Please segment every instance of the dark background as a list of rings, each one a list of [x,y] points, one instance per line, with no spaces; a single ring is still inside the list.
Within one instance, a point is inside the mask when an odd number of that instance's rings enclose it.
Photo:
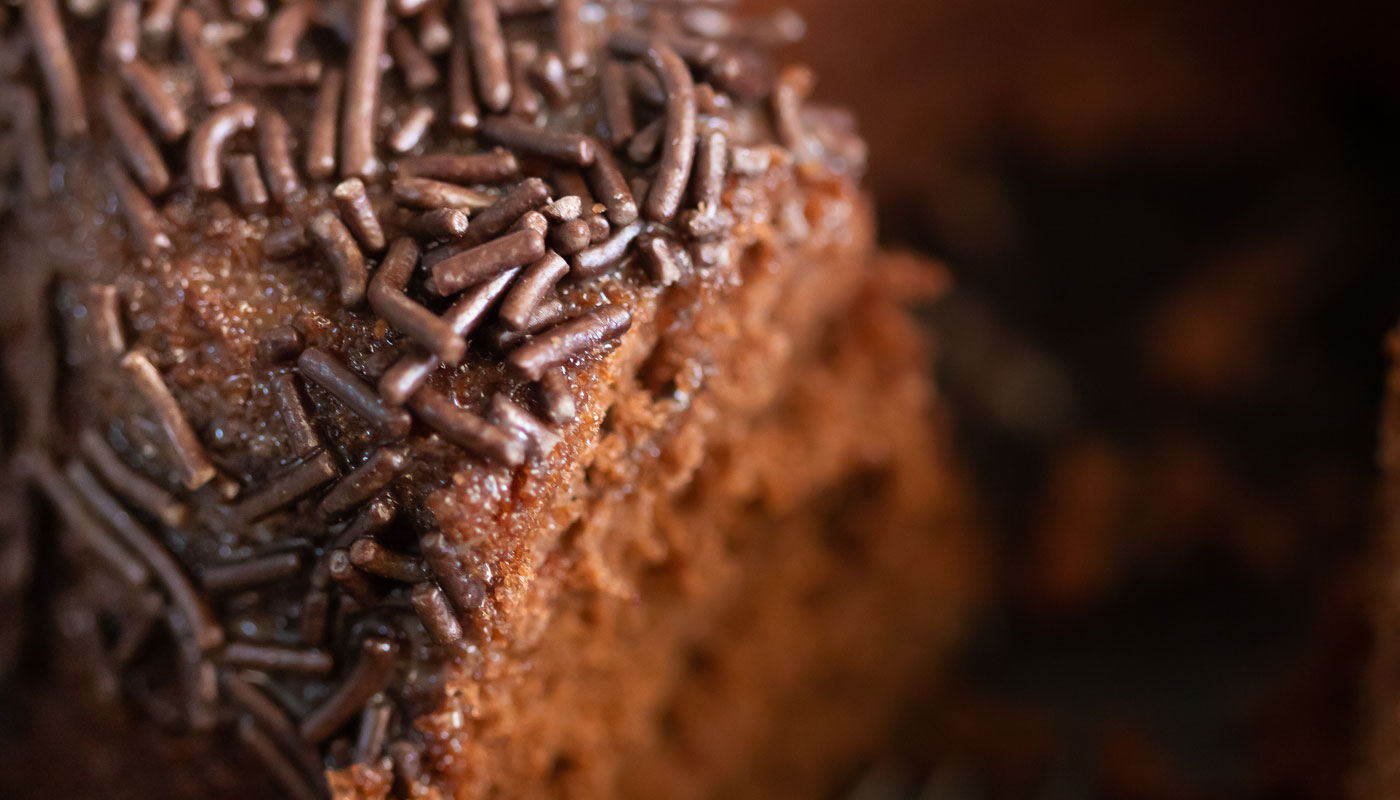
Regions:
[[[1367,647],[1368,528],[1372,517],[1376,423],[1386,364],[1382,341],[1400,313],[1400,153],[1400,4],[1167,0],[810,0],[789,3],[807,17],[808,36],[792,50],[822,75],[817,99],[854,105],[871,146],[870,184],[878,196],[884,240],[947,260],[959,286],[933,313],[941,334],[940,371],[959,418],[959,449],[978,481],[982,514],[998,545],[996,598],[938,710],[913,715],[906,753],[894,754],[857,788],[922,784],[949,797],[1337,797],[1345,791],[1362,715],[1358,685]]]

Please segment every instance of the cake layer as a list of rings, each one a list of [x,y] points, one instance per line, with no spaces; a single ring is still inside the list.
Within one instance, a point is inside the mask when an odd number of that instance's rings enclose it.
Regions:
[[[879,745],[909,688],[929,685],[977,589],[980,560],[947,454],[943,423],[926,378],[927,357],[896,296],[909,275],[907,262],[895,261],[873,274],[847,312],[821,326],[808,353],[751,418],[727,417],[722,425],[691,424],[652,441],[657,466],[629,492],[597,492],[585,501],[588,522],[571,530],[537,572],[535,636],[515,635],[492,671],[463,686],[452,767],[462,797],[817,796]],[[136,729],[137,752],[124,752],[114,733],[133,723],[129,714],[112,720],[113,706],[94,702],[83,715],[113,724],[83,750],[108,755],[83,772],[46,768],[73,750],[64,733],[71,715],[41,716],[0,772],[16,775],[28,764],[46,765],[30,796],[85,796],[99,786],[130,787],[131,796],[163,796],[138,777],[161,762],[176,765],[165,772],[194,781],[204,749]],[[394,781],[387,769],[361,765],[332,775],[332,786],[357,785],[371,796]],[[233,792],[235,769],[201,776]],[[32,688],[41,708],[54,701],[52,689]],[[167,779],[161,784],[178,796],[195,789]],[[83,669],[58,671],[81,687]],[[626,453],[605,437],[600,453]]]
[[[3,132],[6,232],[0,247],[6,384],[15,412],[13,469],[37,500],[32,529],[60,531],[38,549],[34,670],[63,672],[63,690],[163,763],[173,792],[244,794],[269,779],[294,797],[321,796],[328,767],[336,796],[410,792],[468,796],[538,776],[537,746],[571,747],[599,722],[542,700],[530,685],[551,652],[563,691],[592,684],[551,647],[585,648],[569,622],[616,601],[644,607],[628,637],[665,628],[698,640],[734,610],[703,595],[640,600],[646,584],[674,553],[710,554],[751,511],[785,521],[798,506],[737,510],[770,494],[797,504],[847,480],[848,461],[885,457],[835,420],[802,431],[804,442],[758,443],[753,433],[812,365],[871,335],[844,315],[855,303],[898,315],[872,278],[873,221],[857,185],[864,151],[845,114],[807,105],[811,73],[773,67],[761,28],[721,11],[722,30],[649,3],[404,2],[152,5],[111,0],[101,21],[36,0],[0,26],[21,57],[0,65],[5,97],[21,111]],[[592,785],[604,792],[638,728],[627,723],[598,752]],[[511,716],[553,718],[567,733],[495,731]],[[780,446],[802,456],[779,475],[759,470]],[[597,647],[644,657],[646,648],[593,631]],[[689,642],[650,634],[661,659]],[[597,692],[627,680],[620,660]],[[698,493],[714,495],[689,517],[684,504]]]

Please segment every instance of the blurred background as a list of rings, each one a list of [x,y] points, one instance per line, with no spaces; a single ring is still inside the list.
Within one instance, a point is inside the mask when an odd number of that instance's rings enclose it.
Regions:
[[[860,779],[851,797],[927,797],[1316,798],[1341,796],[1352,768],[1359,709],[1357,686],[1366,651],[1367,529],[1372,513],[1376,424],[1385,366],[1382,340],[1400,313],[1400,154],[1400,3],[1234,0],[786,0],[807,19],[807,36],[791,53],[818,68],[820,99],[855,106],[871,148],[870,184],[878,195],[884,239],[947,260],[959,282],[955,294],[932,312],[941,334],[943,387],[957,408],[961,452],[977,478],[983,517],[998,543],[997,598],[938,713],[912,714],[908,748]]]

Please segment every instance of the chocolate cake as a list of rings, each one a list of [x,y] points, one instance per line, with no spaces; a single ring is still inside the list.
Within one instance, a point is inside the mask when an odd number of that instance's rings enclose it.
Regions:
[[[5,474],[0,482],[0,673],[5,681],[0,786],[16,797],[586,797],[821,796],[878,747],[910,686],[929,684],[977,585],[978,562],[946,451],[941,408],[928,384],[925,338],[903,307],[940,291],[941,273],[909,257],[876,254],[868,199],[858,190],[865,149],[848,114],[809,101],[814,75],[773,61],[774,26],[712,3],[697,17],[686,2],[593,3],[576,0],[229,0],[33,0],[0,9],[0,91],[9,110],[0,139]]]

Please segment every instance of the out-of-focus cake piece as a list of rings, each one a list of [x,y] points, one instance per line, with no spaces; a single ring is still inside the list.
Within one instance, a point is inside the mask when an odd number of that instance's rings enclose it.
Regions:
[[[665,4],[493,2],[145,4],[112,0],[96,13],[36,0],[3,18],[5,95],[16,112],[5,134],[7,234],[0,243],[5,375],[17,447],[9,463],[37,501],[32,524],[8,520],[45,571],[33,594],[32,647],[10,690],[20,708],[0,757],[0,774],[19,797],[416,797],[817,796],[879,743],[909,687],[930,681],[974,592],[979,563],[962,514],[919,333],[900,305],[941,283],[932,268],[875,255],[868,202],[858,189],[864,149],[846,116],[804,108],[813,78],[804,68],[777,68],[740,18],[710,38],[680,30]]]

